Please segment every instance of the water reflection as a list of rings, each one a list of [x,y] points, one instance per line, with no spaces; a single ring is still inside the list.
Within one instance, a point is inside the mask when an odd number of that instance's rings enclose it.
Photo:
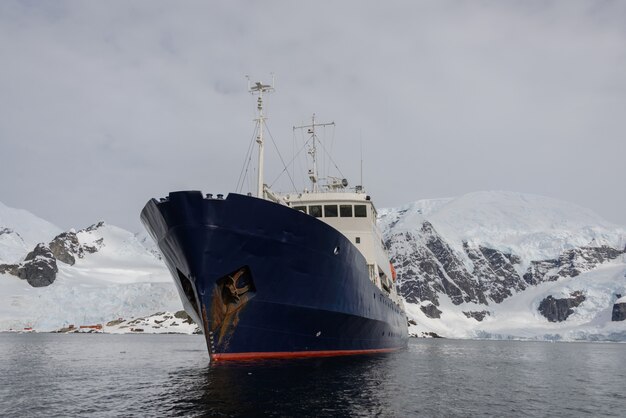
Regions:
[[[623,416],[626,400],[620,368],[626,356],[626,344],[592,344],[489,341],[411,340],[407,351],[384,355],[299,360],[209,364],[204,341],[200,336],[100,335],[0,335],[0,416],[316,416],[537,416]]]
[[[170,375],[170,384],[175,393],[172,398],[179,400],[167,411],[173,415],[214,416],[249,416],[254,415],[277,416],[361,416],[384,415],[391,410],[390,398],[382,388],[382,383],[391,380],[389,363],[393,361],[394,354],[336,358],[261,361],[240,363],[216,363],[199,370],[188,369]]]

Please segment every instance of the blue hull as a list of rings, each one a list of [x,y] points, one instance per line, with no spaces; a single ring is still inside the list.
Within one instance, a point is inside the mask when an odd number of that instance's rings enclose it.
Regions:
[[[212,359],[231,359],[346,354],[396,350],[407,346],[408,336],[405,312],[370,281],[366,261],[357,248],[341,233],[318,219],[284,206],[253,197],[231,194],[225,199],[205,198],[199,191],[172,192],[167,199],[149,201],[141,213],[142,221],[157,243],[172,274],[186,309],[203,328]]]

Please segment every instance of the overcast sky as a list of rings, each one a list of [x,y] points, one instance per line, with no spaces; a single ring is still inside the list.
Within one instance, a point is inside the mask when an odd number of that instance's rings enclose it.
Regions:
[[[390,207],[425,198],[446,197],[482,190],[507,190],[551,196],[591,208],[609,220],[626,226],[626,1],[471,1],[346,2],[342,1],[224,1],[220,2],[94,1],[0,1],[0,202],[28,210],[64,228],[83,227],[102,219],[137,232],[139,212],[149,198],[165,196],[171,190],[194,189],[223,194],[234,190],[253,131],[254,99],[247,91],[245,75],[268,82],[272,71],[276,74],[276,92],[267,99],[270,133],[288,161],[300,136],[293,136],[292,126],[308,121],[314,111],[320,121],[336,121],[336,128],[325,136],[333,141],[333,157],[353,185],[359,182],[360,142],[364,158],[364,185],[379,207]],[[268,182],[283,168],[269,141],[267,149]]]

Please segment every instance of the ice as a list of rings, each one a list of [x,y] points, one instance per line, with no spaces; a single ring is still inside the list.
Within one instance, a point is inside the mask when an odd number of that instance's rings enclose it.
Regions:
[[[166,332],[167,327],[157,327],[156,319],[147,318],[156,312],[175,312],[183,309],[177,291],[155,245],[144,231],[136,234],[106,223],[76,232],[81,245],[99,247],[97,252],[78,259],[73,267],[58,261],[59,271],[55,282],[48,287],[33,288],[25,281],[8,274],[0,275],[0,331],[30,327],[40,331],[51,331],[70,325],[104,324],[118,318],[141,318],[147,325],[136,325],[140,328],[154,328],[153,332]],[[462,244],[464,240],[517,254],[527,266],[530,261],[555,257],[565,249],[605,244],[624,249],[625,229],[605,221],[590,210],[546,197],[507,192],[478,192],[455,198],[424,200],[393,209],[380,209],[381,227],[411,231],[427,219],[458,253],[463,256]],[[407,314],[418,323],[410,326],[410,333],[420,336],[429,331],[450,338],[497,338],[565,340],[626,340],[626,322],[611,322],[611,308],[618,294],[623,296],[619,301],[626,304],[626,255],[578,276],[540,285],[515,294],[499,304],[481,305],[469,304],[455,305],[444,295],[440,295],[441,319],[429,319],[416,304],[407,304]],[[20,261],[39,242],[48,242],[62,231],[57,227],[25,211],[10,208],[0,204],[0,244],[0,263]],[[537,306],[546,296],[565,297],[575,290],[582,290],[586,299],[564,323],[552,323],[538,313]],[[482,322],[466,317],[462,311],[490,311]],[[127,328],[109,327],[108,332],[126,332]]]
[[[9,329],[20,330],[27,326],[39,331],[51,331],[71,324],[80,325],[104,323],[119,317],[127,318],[145,316],[161,311],[178,312],[182,307],[176,288],[163,262],[139,241],[132,232],[104,223],[96,227],[78,231],[77,236],[80,244],[99,248],[96,253],[85,253],[84,259],[76,257],[76,263],[72,266],[57,261],[59,271],[55,281],[49,287],[33,288],[27,282],[9,274],[0,275],[0,331]],[[12,209],[0,204],[0,227],[10,228],[25,237],[21,242],[15,234],[0,235],[0,256],[4,262],[19,261],[39,242],[48,242],[62,231],[53,225],[36,217],[28,212]]]
[[[410,230],[420,239],[419,229],[424,221],[429,221],[460,258],[471,264],[462,248],[463,241],[515,254],[520,257],[519,273],[523,273],[532,261],[555,258],[565,250],[580,247],[606,245],[623,250],[626,244],[626,228],[606,221],[592,211],[570,203],[535,195],[498,191],[472,193],[456,198],[423,200],[397,208],[379,210],[381,228],[393,228],[394,234]],[[418,324],[410,326],[410,333],[420,336],[429,331],[451,338],[504,338],[527,339],[594,340],[608,339],[626,341],[626,322],[611,322],[611,310],[617,294],[626,295],[626,254],[579,276],[541,284],[509,297],[499,304],[481,305],[466,304],[454,305],[446,295],[441,295],[439,309],[443,312],[440,319],[429,319],[416,304],[407,304],[407,313]],[[539,302],[549,295],[558,298],[567,297],[575,290],[582,290],[586,299],[565,322],[551,323],[538,312]],[[491,313],[481,322],[466,317],[462,312],[487,310]],[[410,253],[411,248],[400,248],[399,251]]]

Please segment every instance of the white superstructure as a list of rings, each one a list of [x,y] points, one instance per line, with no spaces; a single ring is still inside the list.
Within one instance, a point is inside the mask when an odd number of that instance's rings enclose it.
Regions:
[[[376,220],[377,216],[375,207],[369,196],[362,192],[340,192],[336,191],[330,192],[314,192],[282,195],[284,202],[295,210],[299,210],[324,222],[336,229],[349,239],[352,244],[359,250],[366,260],[371,280],[380,288],[389,294],[392,300],[399,302],[399,300],[395,286],[395,272],[393,272],[381,233],[377,226]]]

